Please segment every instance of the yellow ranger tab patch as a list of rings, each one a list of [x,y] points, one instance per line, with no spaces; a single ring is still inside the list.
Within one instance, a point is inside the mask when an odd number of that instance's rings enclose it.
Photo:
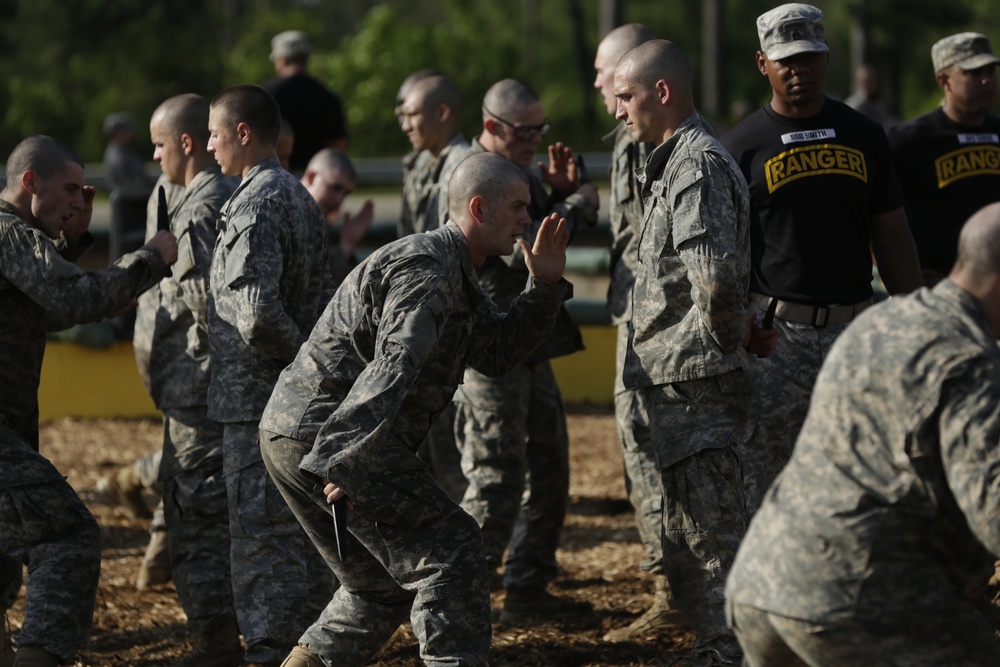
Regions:
[[[803,177],[830,174],[838,174],[856,177],[867,184],[868,180],[867,165],[864,154],[859,150],[845,146],[833,144],[818,144],[792,149],[781,153],[765,162],[764,167],[769,194],[790,182]]]
[[[953,182],[968,177],[982,175],[1000,175],[1000,147],[992,145],[974,145],[955,150],[940,157],[935,160],[935,168],[939,189],[943,189]]]

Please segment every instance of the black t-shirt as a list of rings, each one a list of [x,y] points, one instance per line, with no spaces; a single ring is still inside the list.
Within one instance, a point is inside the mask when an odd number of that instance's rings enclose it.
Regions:
[[[751,289],[756,292],[800,303],[824,305],[857,303],[871,297],[870,217],[902,207],[902,195],[893,171],[886,134],[878,124],[841,103],[827,98],[821,112],[809,118],[796,119],[780,116],[768,106],[757,110],[723,137],[722,143],[732,153],[749,184],[751,196]]]
[[[1000,119],[990,116],[982,126],[974,128],[955,123],[939,108],[890,129],[888,134],[895,166],[904,195],[906,215],[916,244],[922,267],[946,274],[950,271],[956,258],[959,232],[964,222],[983,206],[1000,200]]]
[[[263,85],[277,102],[283,117],[291,126],[295,134],[290,166],[293,170],[304,170],[312,156],[320,150],[329,147],[331,142],[346,136],[345,122],[340,98],[307,74],[296,74],[291,76],[275,78]]]

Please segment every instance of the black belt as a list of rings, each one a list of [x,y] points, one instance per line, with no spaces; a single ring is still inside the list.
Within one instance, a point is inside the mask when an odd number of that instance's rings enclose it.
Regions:
[[[763,296],[761,297],[770,301],[777,301],[777,305],[774,311],[775,316],[789,322],[810,325],[816,327],[823,327],[833,324],[840,324],[850,322],[859,314],[873,304],[871,299],[851,305],[834,305],[820,306],[801,304]]]

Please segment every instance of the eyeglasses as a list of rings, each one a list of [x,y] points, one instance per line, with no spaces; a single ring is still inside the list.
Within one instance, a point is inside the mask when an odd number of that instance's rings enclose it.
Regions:
[[[512,129],[514,136],[519,140],[528,142],[533,140],[537,137],[540,138],[546,134],[552,126],[547,117],[541,125],[516,125],[502,118],[484,106],[484,111],[498,121],[508,126]]]

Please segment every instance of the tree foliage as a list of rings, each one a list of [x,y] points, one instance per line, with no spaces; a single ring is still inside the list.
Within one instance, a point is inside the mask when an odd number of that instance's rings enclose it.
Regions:
[[[102,120],[111,110],[131,112],[140,126],[139,150],[148,145],[145,124],[156,105],[166,97],[186,91],[211,96],[223,87],[242,82],[262,82],[275,75],[268,57],[271,35],[285,29],[303,29],[311,35],[315,50],[311,72],[342,95],[348,115],[351,152],[357,155],[396,155],[408,148],[393,115],[395,92],[405,75],[421,67],[437,67],[450,75],[464,92],[463,128],[470,137],[481,127],[480,100],[490,84],[504,77],[519,77],[538,89],[554,128],[551,137],[585,150],[599,149],[599,137],[614,126],[590,86],[601,0],[525,0],[499,3],[492,0],[356,0],[351,3],[313,0],[0,0],[5,20],[0,27],[0,57],[6,74],[0,82],[0,152],[6,154],[22,137],[39,133],[51,134],[76,147],[86,160],[98,160],[103,150]],[[831,53],[828,93],[847,96],[851,83],[852,25],[866,35],[868,60],[883,70],[897,114],[905,118],[929,109],[941,99],[930,68],[929,46],[942,36],[967,29],[1000,38],[1000,19],[989,0],[814,0],[826,13]],[[723,5],[722,102],[744,99],[757,106],[767,100],[771,92],[752,61],[757,45],[755,17],[777,4],[777,0],[726,0]],[[623,21],[643,22],[684,48],[700,69],[702,4],[699,0],[620,0]],[[587,26],[585,34],[573,33],[573,21]]]

